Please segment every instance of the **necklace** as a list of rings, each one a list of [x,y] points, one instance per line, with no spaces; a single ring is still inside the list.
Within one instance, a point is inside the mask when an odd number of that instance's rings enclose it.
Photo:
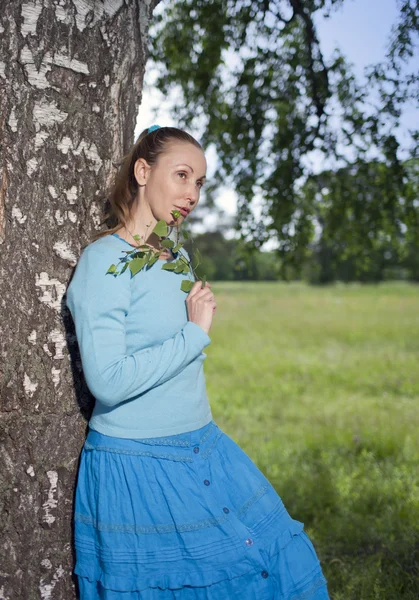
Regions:
[[[157,252],[162,250],[164,255],[165,254],[172,254],[170,250],[170,253],[169,253],[168,249],[162,249],[159,241],[160,247],[158,248],[157,249],[144,241],[144,245],[146,245],[152,248]],[[133,235],[126,225],[125,226],[129,234],[130,234],[134,241],[137,247],[139,247],[139,246]],[[142,237],[141,235],[140,238]]]
[[[137,247],[139,247],[138,241],[134,238],[134,236],[128,228],[129,227],[125,226],[129,234],[130,234],[134,241]],[[146,243],[144,239],[144,244],[142,245],[146,245],[151,247],[151,245]],[[141,241],[142,236],[139,236]],[[138,233],[137,235],[139,235]]]

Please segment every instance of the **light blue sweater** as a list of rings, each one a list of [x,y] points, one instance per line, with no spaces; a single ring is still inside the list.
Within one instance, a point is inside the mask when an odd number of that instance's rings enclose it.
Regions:
[[[67,291],[67,305],[73,317],[86,382],[96,401],[88,426],[106,435],[125,438],[145,438],[167,436],[199,429],[211,421],[212,415],[206,392],[204,369],[206,354],[202,351],[212,340],[199,325],[187,319],[186,294],[180,288],[182,279],[188,278],[194,281],[193,274],[176,274],[162,269],[162,265],[170,259],[158,260],[148,270],[144,269],[132,277],[128,267],[123,274],[116,276],[106,273],[111,264],[116,264],[132,246],[115,233],[99,239],[87,246],[82,253]],[[180,251],[190,258],[184,248]]]

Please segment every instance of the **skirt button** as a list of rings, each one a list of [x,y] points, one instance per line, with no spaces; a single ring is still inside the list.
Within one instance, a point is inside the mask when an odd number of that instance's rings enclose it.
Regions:
[[[229,513],[229,509],[226,507],[224,507],[223,510],[226,514]]]
[[[268,572],[264,570],[264,571],[261,572],[261,576],[264,578],[267,578],[269,576]]]
[[[249,539],[245,539],[247,540],[245,541],[246,545],[251,546],[253,544],[253,540],[251,538],[247,538]]]
[[[205,481],[204,479],[204,483],[207,487],[208,486],[210,485],[210,481],[206,479]]]
[[[193,453],[197,453],[195,454],[199,453],[200,449],[199,451],[199,447],[194,447],[193,451],[195,452]]]

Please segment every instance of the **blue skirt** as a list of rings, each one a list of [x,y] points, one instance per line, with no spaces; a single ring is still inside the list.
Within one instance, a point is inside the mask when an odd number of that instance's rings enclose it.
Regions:
[[[138,440],[111,437],[90,429],[82,449],[76,489],[74,523],[76,562],[74,571],[80,588],[80,600],[308,600],[329,600],[326,583],[314,546],[303,529],[304,524],[291,518],[275,489],[244,451],[212,421],[200,429],[171,436]]]

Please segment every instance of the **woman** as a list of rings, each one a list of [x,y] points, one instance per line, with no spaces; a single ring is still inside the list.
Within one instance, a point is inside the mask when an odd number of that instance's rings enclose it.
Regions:
[[[115,276],[108,268],[142,243],[158,253],[160,237],[152,231],[160,219],[170,226],[178,225],[197,206],[206,171],[205,155],[199,143],[187,133],[176,128],[154,126],[144,131],[123,161],[110,197],[110,208],[105,220],[115,225],[101,232],[83,251],[67,293],[67,303],[73,317],[86,381],[96,400],[82,452],[77,483],[74,514],[76,565],[81,600],[225,600],[237,598],[244,600],[328,600],[327,586],[316,553],[300,522],[291,518],[272,485],[246,454],[213,420],[206,392],[203,364],[216,303],[210,285],[196,281],[187,296],[179,285],[186,275],[161,268],[176,258],[169,249],[158,261],[132,276],[129,268]]]

